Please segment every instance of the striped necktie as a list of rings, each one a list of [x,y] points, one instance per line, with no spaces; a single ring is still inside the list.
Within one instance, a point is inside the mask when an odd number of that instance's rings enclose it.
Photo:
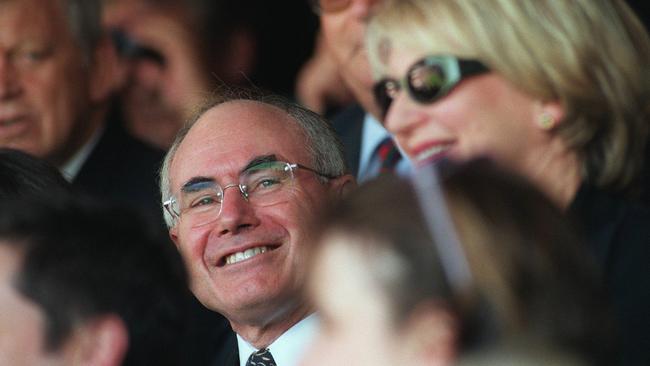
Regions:
[[[277,366],[268,348],[265,348],[251,354],[247,361],[246,366]]]
[[[380,174],[387,173],[394,173],[396,167],[398,163],[402,157],[400,152],[391,137],[386,137],[378,146],[375,151],[379,161],[381,164],[380,170]]]

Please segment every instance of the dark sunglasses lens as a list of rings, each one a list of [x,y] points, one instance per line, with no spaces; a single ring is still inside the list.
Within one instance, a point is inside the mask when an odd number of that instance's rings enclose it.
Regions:
[[[407,81],[410,94],[415,100],[421,103],[430,103],[436,100],[447,81],[445,71],[440,65],[428,64],[421,62],[413,66],[409,71],[407,75]]]
[[[399,84],[397,81],[390,79],[384,79],[375,84],[373,91],[376,103],[381,108],[382,117],[385,117],[397,92],[399,91]]]

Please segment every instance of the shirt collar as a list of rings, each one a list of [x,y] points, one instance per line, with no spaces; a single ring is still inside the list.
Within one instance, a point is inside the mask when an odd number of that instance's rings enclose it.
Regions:
[[[389,132],[380,124],[380,122],[371,115],[367,113],[364,119],[362,133],[362,140],[360,158],[362,163],[369,161],[376,148],[385,138],[390,136]],[[360,166],[360,170],[364,168]]]
[[[66,162],[59,168],[63,176],[67,181],[72,182],[76,177],[92,151],[98,143],[100,137],[104,131],[104,127],[100,127],[95,130],[89,140]]]
[[[377,163],[373,156],[377,147],[388,137],[392,136],[383,126],[379,121],[370,114],[366,113],[363,124],[361,140],[361,148],[359,156],[359,167],[357,177],[358,182],[362,183],[376,176],[379,172],[380,167]],[[410,162],[398,144],[398,148],[404,158],[399,161],[396,168],[396,172],[401,176],[406,176],[410,175],[412,168]]]
[[[385,138],[390,136],[387,130],[382,126],[378,120],[368,113],[366,113],[363,123],[361,142],[361,148],[359,158],[358,180],[361,182],[366,180],[376,175],[375,168],[373,165],[373,155],[377,147]]]
[[[308,346],[311,342],[316,334],[318,326],[318,319],[316,315],[312,314],[297,323],[274,341],[268,347],[275,361],[278,366],[297,366]],[[237,340],[240,360],[239,362],[240,366],[245,366],[248,358],[252,353],[258,350],[237,334]]]

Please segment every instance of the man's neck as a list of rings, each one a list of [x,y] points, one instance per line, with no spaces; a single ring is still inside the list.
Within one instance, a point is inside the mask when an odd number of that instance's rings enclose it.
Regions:
[[[310,315],[313,311],[308,306],[302,306],[281,319],[263,324],[250,324],[238,323],[231,321],[231,327],[237,334],[253,346],[259,349],[265,348],[272,343],[279,337],[298,322]]]
[[[301,364],[299,360],[302,360],[318,333],[319,321],[316,314],[312,314],[295,324],[265,348],[268,349],[277,365],[290,366],[296,366]],[[237,346],[239,353],[239,366],[245,366],[250,355],[261,350],[249,343],[238,335],[237,338]]]

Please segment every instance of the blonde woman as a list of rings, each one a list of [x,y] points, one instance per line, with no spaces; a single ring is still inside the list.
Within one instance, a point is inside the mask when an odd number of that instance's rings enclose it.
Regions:
[[[383,7],[370,23],[367,38],[370,59],[376,79],[375,96],[386,112],[385,123],[407,155],[419,166],[441,159],[462,160],[485,155],[502,166],[528,178],[553,201],[577,220],[588,236],[591,247],[601,264],[623,322],[625,346],[632,359],[650,365],[650,338],[646,335],[650,325],[650,240],[648,211],[627,202],[636,189],[635,183],[643,166],[643,157],[649,130],[648,114],[650,95],[650,42],[643,26],[623,1],[595,0],[554,1],[524,0],[386,0]]]

